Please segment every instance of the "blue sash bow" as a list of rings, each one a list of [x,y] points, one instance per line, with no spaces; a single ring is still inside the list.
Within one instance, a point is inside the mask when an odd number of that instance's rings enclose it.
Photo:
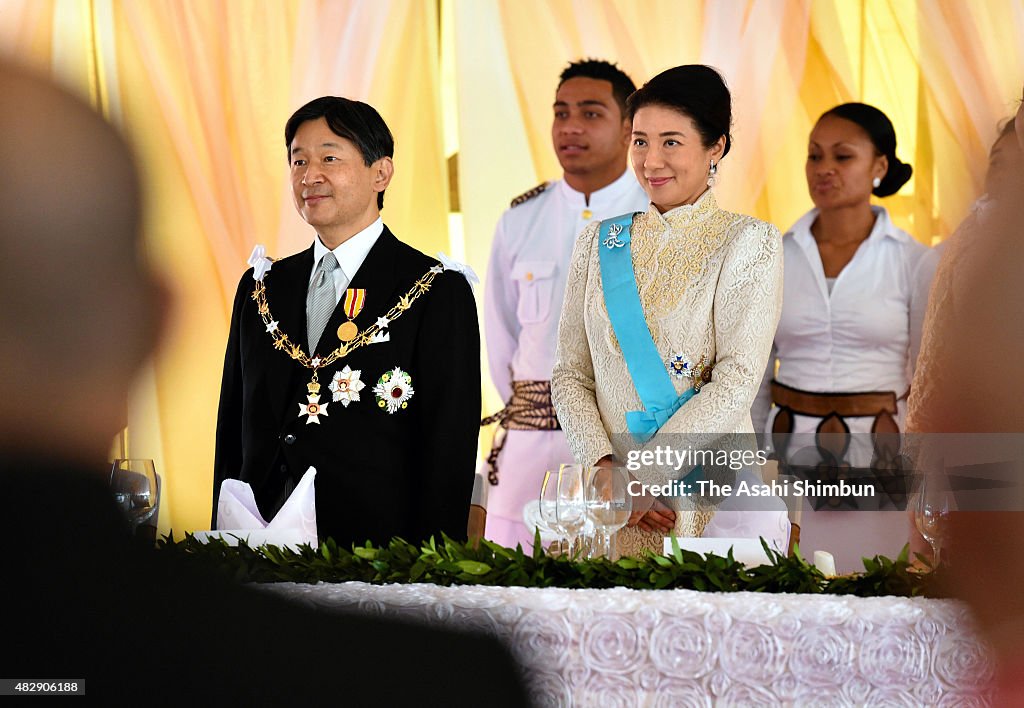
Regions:
[[[625,417],[628,430],[639,443],[646,443],[661,428],[682,405],[696,394],[692,386],[678,396],[667,369],[658,352],[649,330],[639,297],[632,261],[630,228],[632,224],[633,213],[601,221],[599,233],[600,245],[600,264],[604,297],[609,317],[634,385],[645,410],[627,412]]]

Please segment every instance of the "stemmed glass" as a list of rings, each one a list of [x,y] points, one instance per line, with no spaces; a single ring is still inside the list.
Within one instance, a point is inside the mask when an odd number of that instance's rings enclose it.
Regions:
[[[538,515],[543,526],[542,531],[546,529],[558,537],[557,541],[559,552],[561,552],[562,544],[566,535],[565,531],[559,524],[557,516],[558,478],[559,473],[550,470],[545,472],[540,491],[538,506]]]
[[[614,536],[628,521],[632,510],[632,499],[628,491],[629,475],[627,469],[620,467],[593,467],[588,470],[585,489],[585,498],[587,513],[602,537],[603,543],[602,554],[612,560]]]
[[[559,469],[557,482],[558,486],[556,501],[556,515],[558,523],[568,538],[570,555],[577,551],[577,542],[580,538],[580,532],[584,530],[587,519],[584,489],[583,466],[563,464]]]
[[[139,526],[147,522],[156,514],[159,505],[158,485],[154,462],[150,459],[118,459],[113,462],[110,478],[110,486],[117,504],[127,518],[132,535],[134,536]]]
[[[582,548],[576,548],[582,532],[586,533],[587,518],[584,494],[583,471],[581,466],[562,464],[558,472],[546,471],[542,485],[539,502],[539,515],[545,525],[561,537],[559,544],[560,549],[563,541],[568,541],[566,553],[573,554]]]
[[[538,514],[543,529],[549,530],[559,536],[558,547],[560,551],[572,555],[579,553],[586,554],[588,542],[587,536],[595,527],[587,513],[585,495],[585,476],[582,466],[573,464],[563,464],[558,471],[546,471],[542,482],[538,506]]]
[[[940,560],[940,553],[948,532],[950,513],[956,510],[955,498],[945,476],[935,473],[924,473],[922,477],[914,510],[915,522],[917,529],[932,548],[933,556],[933,567],[938,567]]]

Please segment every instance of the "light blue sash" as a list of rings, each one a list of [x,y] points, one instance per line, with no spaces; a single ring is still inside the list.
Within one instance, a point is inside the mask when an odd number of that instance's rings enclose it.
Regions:
[[[630,232],[633,214],[627,214],[600,222],[600,263],[604,298],[611,323],[636,390],[646,410],[626,412],[626,425],[633,438],[641,443],[647,442],[682,405],[696,394],[691,386],[682,395],[677,394],[666,365],[659,354],[649,330],[639,297],[631,256],[631,239]]]

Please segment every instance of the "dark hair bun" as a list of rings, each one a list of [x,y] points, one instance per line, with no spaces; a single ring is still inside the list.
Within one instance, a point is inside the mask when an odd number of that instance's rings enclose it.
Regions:
[[[889,167],[879,186],[871,192],[878,197],[885,197],[894,194],[910,179],[913,170],[910,165],[899,160],[896,156],[896,137],[894,128],[889,118],[879,109],[867,104],[853,102],[839,105],[824,113],[819,120],[827,116],[835,116],[853,122],[866,132],[878,153],[887,157]]]
[[[694,64],[674,67],[656,75],[630,96],[627,102],[627,113],[630,120],[644,105],[658,105],[673,109],[693,119],[705,148],[709,148],[724,135],[726,140],[722,158],[729,152],[731,145],[730,129],[732,120],[731,105],[731,95],[718,70],[706,65]]]
[[[912,166],[899,160],[897,157],[890,158],[888,170],[878,187],[873,189],[872,193],[876,196],[881,197],[886,197],[896,193],[911,178],[913,171]]]

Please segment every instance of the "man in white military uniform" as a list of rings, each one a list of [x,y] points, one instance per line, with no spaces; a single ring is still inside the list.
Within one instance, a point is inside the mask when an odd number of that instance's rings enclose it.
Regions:
[[[537,499],[544,472],[574,461],[551,405],[550,378],[555,358],[558,325],[574,238],[591,222],[646,209],[649,201],[626,162],[632,127],[626,115],[625,100],[636,88],[628,76],[612,63],[596,60],[585,60],[570,64],[561,74],[553,109],[552,140],[564,177],[538,186],[513,200],[497,224],[486,280],[485,330],[490,372],[506,407],[483,423],[499,422],[501,428],[484,469],[492,486],[488,496],[486,538],[503,545],[531,547],[535,533],[522,522],[525,503]]]

